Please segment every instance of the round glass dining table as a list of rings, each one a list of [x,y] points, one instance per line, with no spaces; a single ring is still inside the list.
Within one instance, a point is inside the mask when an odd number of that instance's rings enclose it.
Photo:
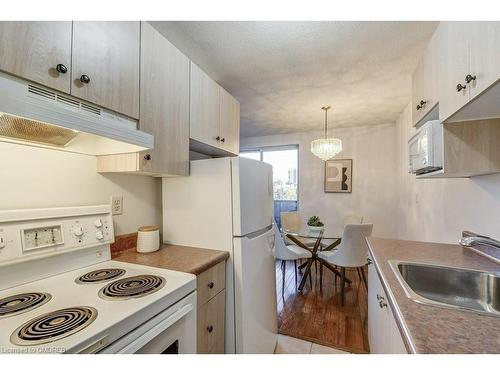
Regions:
[[[339,271],[328,263],[318,257],[318,251],[328,251],[333,249],[340,244],[341,238],[337,235],[332,235],[321,230],[303,230],[295,232],[283,229],[283,234],[291,241],[295,244],[311,252],[312,257],[307,259],[307,262],[299,266],[299,269],[304,269],[303,275],[298,289],[301,293],[303,289],[308,276],[310,275],[312,265],[316,262],[320,262],[320,264],[326,267],[340,277],[341,276]],[[351,284],[351,280],[346,279],[346,283]],[[320,266],[320,273],[322,269]]]

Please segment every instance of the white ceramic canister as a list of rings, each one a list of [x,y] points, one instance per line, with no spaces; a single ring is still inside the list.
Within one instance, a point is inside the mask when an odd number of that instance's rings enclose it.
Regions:
[[[159,249],[160,244],[159,237],[159,227],[154,225],[152,226],[143,226],[138,229],[137,246],[137,252],[142,253],[146,253],[153,252]]]

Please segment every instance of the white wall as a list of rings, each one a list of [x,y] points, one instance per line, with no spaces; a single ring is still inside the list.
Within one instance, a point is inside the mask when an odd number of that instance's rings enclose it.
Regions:
[[[363,215],[366,222],[374,222],[374,235],[384,237],[395,237],[397,233],[395,220],[396,202],[396,175],[394,171],[396,167],[396,130],[394,124],[336,129],[332,133],[336,137],[341,138],[343,143],[343,151],[336,157],[353,159],[353,180],[352,193],[324,193],[324,163],[310,152],[310,141],[323,136],[323,132],[318,131],[247,138],[241,140],[241,149],[250,147],[295,144],[299,144],[299,209],[305,218],[317,214],[327,226],[333,228],[336,232],[340,230],[343,217],[348,214],[354,213]]]
[[[114,216],[115,234],[121,234],[135,232],[139,226],[149,224],[157,224],[161,226],[161,179],[142,176],[105,174],[101,175],[96,172],[96,157],[0,142],[0,209],[34,208],[45,207],[109,204],[111,195],[122,195],[124,200],[123,206],[124,210],[122,215]]]
[[[426,241],[456,243],[460,237],[462,230],[466,229],[500,239],[500,174],[470,178],[448,179],[418,179],[407,173],[408,158],[407,153],[407,141],[414,132],[411,122],[411,108],[409,104],[402,113],[397,123],[398,184],[399,196],[397,208],[397,229],[399,238]]]

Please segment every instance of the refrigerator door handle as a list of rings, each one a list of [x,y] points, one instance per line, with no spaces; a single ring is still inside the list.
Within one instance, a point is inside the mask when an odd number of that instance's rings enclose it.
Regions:
[[[250,233],[244,236],[243,237],[243,238],[254,239],[267,234],[267,233],[273,229],[273,224],[271,224],[263,229]]]

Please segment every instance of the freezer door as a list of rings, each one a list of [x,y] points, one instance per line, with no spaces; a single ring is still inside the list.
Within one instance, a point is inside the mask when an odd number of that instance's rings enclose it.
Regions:
[[[272,166],[266,163],[246,158],[235,157],[231,159],[232,165],[232,187],[233,209],[233,232],[234,236],[244,236],[255,232],[272,225],[273,219],[273,191]]]
[[[277,338],[277,318],[275,260],[273,255],[274,239],[274,231],[271,225],[271,229],[262,232],[253,237],[234,238],[234,279],[236,346],[236,353],[263,353],[272,354],[275,349]]]

